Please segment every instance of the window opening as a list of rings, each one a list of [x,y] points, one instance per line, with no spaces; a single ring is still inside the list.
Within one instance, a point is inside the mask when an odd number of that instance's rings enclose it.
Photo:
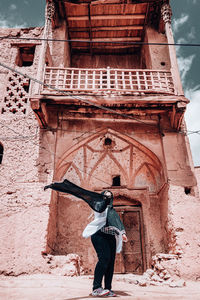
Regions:
[[[185,191],[186,196],[187,195],[191,193],[191,187],[185,187],[184,189]]]
[[[118,176],[114,176],[112,180],[112,186],[121,186],[121,180],[120,175],[116,175]]]
[[[4,149],[1,143],[0,144],[0,165],[2,162]]]
[[[112,144],[112,140],[109,138],[105,138],[104,143],[105,146],[110,146]]]
[[[17,55],[16,64],[20,67],[28,67],[32,65],[34,60],[35,48],[35,44],[34,46],[28,45],[26,46],[19,46],[18,57]]]

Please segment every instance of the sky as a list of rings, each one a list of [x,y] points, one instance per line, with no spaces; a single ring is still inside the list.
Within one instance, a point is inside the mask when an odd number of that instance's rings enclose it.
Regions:
[[[176,50],[182,82],[185,95],[190,101],[186,111],[185,116],[192,153],[194,164],[196,166],[200,166],[200,77],[199,73],[200,67],[200,47],[183,47],[177,46]],[[44,26],[44,20],[45,0],[1,0],[0,21],[0,27],[27,27]],[[200,27],[199,17],[200,9],[200,0],[171,0],[170,2],[173,14],[172,21],[172,25],[175,43],[200,43],[200,35],[199,37]],[[198,133],[189,134],[190,131],[199,131]]]

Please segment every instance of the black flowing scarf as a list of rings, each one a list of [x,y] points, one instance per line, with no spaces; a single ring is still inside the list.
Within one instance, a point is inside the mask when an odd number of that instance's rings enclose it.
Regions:
[[[50,188],[57,191],[74,195],[75,196],[82,199],[95,211],[100,213],[104,211],[109,203],[111,201],[105,195],[98,193],[89,191],[78,186],[71,182],[66,179],[62,182],[56,182],[51,184],[44,187],[44,190]]]
[[[57,191],[74,195],[75,196],[82,199],[95,211],[99,213],[102,213],[108,206],[107,219],[106,226],[117,227],[120,231],[125,229],[122,222],[119,216],[113,207],[113,195],[112,198],[109,197],[104,194],[105,191],[101,193],[92,192],[82,188],[78,186],[66,179],[62,182],[56,182],[51,184],[44,187],[44,190],[50,188]]]

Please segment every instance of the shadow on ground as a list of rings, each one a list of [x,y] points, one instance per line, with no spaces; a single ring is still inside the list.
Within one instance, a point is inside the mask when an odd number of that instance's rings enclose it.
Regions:
[[[95,297],[90,294],[90,295],[78,297],[70,298],[66,298],[63,300],[80,300],[85,299],[98,298],[96,299],[101,298],[108,298],[106,299],[110,298],[114,298],[114,297],[106,297],[108,296],[101,297],[103,296],[99,297]],[[121,291],[115,291],[117,290],[113,291],[117,294],[117,297],[115,297],[116,298],[120,296],[125,296],[123,297],[127,296],[131,296],[131,294]]]

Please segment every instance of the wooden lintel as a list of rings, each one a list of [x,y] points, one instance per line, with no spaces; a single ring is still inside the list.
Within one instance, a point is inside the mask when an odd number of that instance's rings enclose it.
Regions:
[[[121,19],[125,20],[132,19],[145,19],[145,14],[132,14],[120,15],[116,15],[112,14],[114,15],[91,15],[91,20],[117,20]],[[85,16],[68,16],[68,21],[80,21],[89,20],[89,16],[87,15],[83,15]]]
[[[144,27],[141,25],[132,25],[128,26],[107,26],[103,27],[103,26],[98,27],[94,27],[92,28],[92,32],[107,31],[115,31],[115,30],[119,31],[128,30],[143,30]],[[73,32],[84,32],[89,30],[89,27],[72,27],[68,29],[70,30],[68,31]]]
[[[100,42],[132,42],[141,41],[141,37],[124,37],[116,38],[118,37],[114,38],[111,37],[107,38],[103,37],[101,38],[94,38],[92,41],[93,42],[97,43]],[[86,43],[89,42],[90,42],[90,40],[87,39],[89,38],[74,38],[70,41],[73,42],[82,42],[82,41]]]
[[[187,100],[188,99],[183,96],[178,96],[174,97],[173,95],[146,95],[148,94],[142,95],[125,95],[127,96],[120,95],[116,95],[114,98],[112,94],[112,98],[107,95],[89,95],[79,94],[77,95],[83,99],[84,100],[85,99],[90,101],[94,101],[94,103],[102,104],[106,103],[110,103],[123,104],[127,105],[129,103],[133,103],[133,102],[137,104],[146,103],[150,104],[153,103],[163,104],[170,105],[177,103],[177,101],[185,101],[187,104]],[[69,95],[61,95],[53,93],[49,95],[44,92],[43,93],[43,100],[47,102],[53,100],[56,104],[57,100],[58,102],[73,103],[76,101],[76,96],[75,94]]]
[[[116,45],[105,45],[105,43],[102,47],[102,45],[93,45],[93,51],[94,53],[96,49],[98,51],[101,50],[106,50],[119,49],[117,50],[122,49],[133,49],[134,46],[134,48],[138,48],[142,45],[137,44],[135,45],[123,45],[125,46],[119,45],[120,46]],[[83,45],[82,47],[76,46],[73,45],[73,50],[81,51],[84,50],[88,50],[88,47],[86,46],[84,47]]]
[[[91,109],[91,107],[89,107],[89,110],[85,109],[85,106],[83,110],[83,108],[77,109],[78,108],[73,109],[67,108],[67,111],[70,113],[78,113],[82,115],[91,113],[92,114],[99,114],[103,113],[105,115],[113,115],[114,111],[116,111],[116,114],[121,114],[123,118],[124,117],[123,114],[127,116],[134,115],[132,114],[143,115],[148,115],[146,114],[155,115],[162,114],[166,112],[164,109],[151,109],[153,110],[147,109],[144,111],[138,108],[133,108],[129,110],[124,110],[116,108],[112,108],[113,111],[112,112],[103,110],[101,109],[95,108],[95,107]]]
[[[115,4],[118,5],[122,3],[122,1],[120,0],[83,0],[85,1],[81,0],[76,0],[76,3],[79,4],[84,5],[88,3],[91,3],[91,5],[100,5],[98,4],[107,5],[112,5],[110,4],[115,5]],[[138,0],[132,0],[131,3],[131,4],[135,4],[145,3],[158,2],[162,0],[139,0],[139,3],[138,2]],[[56,0],[60,2],[61,1],[67,3],[65,4],[69,3],[73,3],[74,5],[75,1],[73,0]]]
[[[76,114],[72,115],[68,114],[65,113],[65,118],[68,120],[89,120],[95,120],[101,121],[101,120],[105,122],[105,121],[114,122],[115,124],[116,120],[121,123],[134,123],[138,124],[139,121],[140,123],[140,118],[139,120],[138,116],[133,116],[135,117],[125,119],[125,118],[119,116],[118,118],[116,114],[116,116],[115,118],[107,116],[101,114],[97,115],[90,115],[89,117],[85,115],[80,115]],[[142,125],[144,126],[149,124],[157,126],[158,122],[157,120],[152,120],[152,121],[144,119],[141,118]],[[66,119],[61,119],[64,120]]]
[[[120,0],[91,0],[93,1],[89,0],[87,1],[90,1],[92,5],[96,5],[101,4],[105,5],[108,4],[108,5],[112,4],[112,5],[116,4],[120,4],[123,2]],[[149,3],[154,2],[158,2],[162,0],[138,0],[140,1],[136,0],[133,0],[129,3],[134,4]],[[70,2],[70,0],[69,0],[65,0],[63,1]],[[81,0],[79,0],[80,3]]]

